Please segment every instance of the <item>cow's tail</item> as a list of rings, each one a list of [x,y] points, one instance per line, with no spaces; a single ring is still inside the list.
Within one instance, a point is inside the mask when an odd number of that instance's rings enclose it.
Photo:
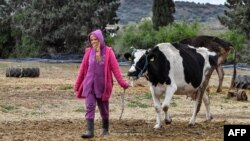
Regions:
[[[233,66],[234,70],[233,69],[233,74],[231,82],[230,89],[233,88],[233,87],[235,81],[236,75],[237,72],[236,71],[236,49],[232,46],[230,46],[230,50],[231,48],[234,52]]]

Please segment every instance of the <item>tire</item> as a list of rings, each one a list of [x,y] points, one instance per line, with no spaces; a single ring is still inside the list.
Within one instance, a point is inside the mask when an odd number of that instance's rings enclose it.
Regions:
[[[40,73],[40,72],[39,68],[7,68],[6,71],[6,77],[39,77]]]
[[[248,98],[245,91],[240,90],[240,92],[239,90],[236,94],[236,97],[238,101],[247,101],[248,99]]]
[[[6,71],[6,77],[20,77],[21,75],[21,69],[19,68],[8,68]]]
[[[244,89],[248,89],[249,91],[250,87],[250,76],[248,75],[237,75],[235,80],[234,83],[234,87],[237,88]]]

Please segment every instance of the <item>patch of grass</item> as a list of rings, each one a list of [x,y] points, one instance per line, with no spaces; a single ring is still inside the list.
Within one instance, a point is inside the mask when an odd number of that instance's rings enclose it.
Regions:
[[[71,90],[73,88],[72,85],[68,84],[65,85],[60,87],[59,89],[62,90]]]
[[[8,64],[2,63],[0,63],[0,69],[4,69],[8,67]]]
[[[108,111],[112,112],[115,112],[115,109],[111,109]]]
[[[249,97],[247,101],[241,101],[239,102],[246,103],[250,103],[250,101],[248,101],[249,99]]]
[[[151,107],[149,105],[142,103],[143,100],[152,99],[151,93],[144,93],[144,94],[140,96],[137,96],[133,99],[135,100],[129,100],[128,102],[128,106],[131,107],[133,107],[146,108]]]
[[[174,102],[172,102],[170,103],[171,107],[177,107],[177,104]]]
[[[46,113],[42,111],[34,111],[36,112],[31,112],[31,115],[39,116],[47,114]]]
[[[51,108],[58,108],[59,106],[55,104],[52,104],[48,107]]]
[[[222,96],[223,102],[224,103],[228,103],[228,97],[226,96]]]
[[[144,99],[152,99],[152,97],[151,93],[145,93],[143,96]]]
[[[79,108],[73,111],[76,112],[82,112],[80,113],[85,112],[85,109],[81,107],[82,108]]]
[[[223,109],[223,105],[219,104],[221,105],[219,105],[220,109]]]
[[[9,111],[17,109],[15,106],[8,105],[4,106],[6,105],[1,105],[0,107],[5,110]]]
[[[135,101],[131,100],[127,102],[130,102],[128,103],[128,107],[135,107],[144,108],[148,108],[149,106],[149,105],[142,103],[138,101]]]
[[[20,89],[22,87],[18,86],[13,89]]]
[[[197,130],[192,130],[194,131],[189,132],[195,135],[201,135],[202,134],[201,131]]]
[[[179,98],[181,97],[174,95],[172,99],[181,99]]]
[[[152,97],[151,93],[144,93],[144,95],[135,97],[135,98],[139,100],[148,99],[152,99]]]

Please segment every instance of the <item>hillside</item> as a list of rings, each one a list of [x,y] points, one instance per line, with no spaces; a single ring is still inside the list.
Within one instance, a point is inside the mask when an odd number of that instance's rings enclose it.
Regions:
[[[182,20],[189,21],[198,21],[202,22],[213,21],[218,21],[217,16],[219,15],[223,15],[224,13],[224,9],[225,9],[224,5],[221,5],[203,4],[191,2],[186,2],[176,1],[175,4],[176,9],[176,13],[174,14],[175,20],[180,21],[184,21]],[[151,0],[121,0],[121,5],[119,8],[117,12],[118,16],[120,19],[120,24],[124,24],[136,22],[140,21],[141,18],[146,17],[151,17],[152,15],[152,7],[153,1]]]

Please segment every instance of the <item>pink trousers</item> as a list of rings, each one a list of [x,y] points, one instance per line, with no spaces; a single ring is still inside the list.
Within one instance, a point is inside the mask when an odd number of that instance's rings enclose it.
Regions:
[[[100,113],[100,114],[103,120],[104,119],[109,119],[109,101],[102,101],[102,98],[97,98],[95,94],[91,93],[93,94],[90,94],[86,97],[85,102],[85,112],[86,110],[85,118],[86,120],[90,119],[94,119],[95,117],[95,113],[96,105],[97,103]]]

